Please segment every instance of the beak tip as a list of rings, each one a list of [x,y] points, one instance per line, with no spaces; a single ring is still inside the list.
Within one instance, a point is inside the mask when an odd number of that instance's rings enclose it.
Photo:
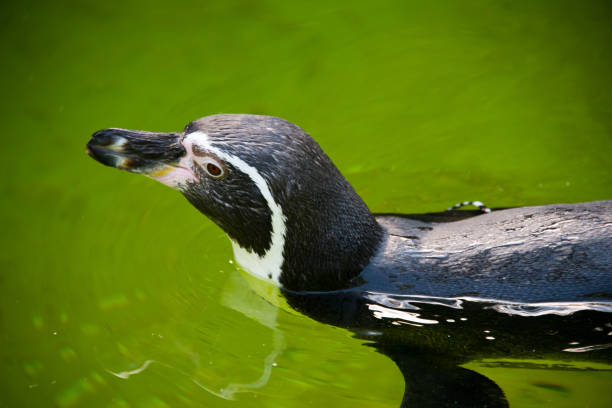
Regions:
[[[123,144],[127,141],[124,138],[116,134],[117,132],[112,129],[104,129],[96,132],[92,135],[88,145],[94,145],[100,147],[119,145]]]

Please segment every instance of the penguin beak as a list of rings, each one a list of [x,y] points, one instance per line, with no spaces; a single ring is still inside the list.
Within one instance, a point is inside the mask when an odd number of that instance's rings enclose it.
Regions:
[[[113,128],[109,128],[94,133],[86,147],[86,151],[91,157],[104,165],[132,172],[146,175],[175,188],[179,185],[196,178],[194,173],[182,162],[186,155],[186,150],[181,142],[181,133],[160,133]]]

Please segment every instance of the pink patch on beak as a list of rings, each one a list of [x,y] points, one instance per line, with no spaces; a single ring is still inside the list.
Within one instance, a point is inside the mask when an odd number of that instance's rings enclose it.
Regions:
[[[199,182],[199,180],[195,173],[190,168],[191,160],[186,157],[183,157],[177,166],[169,166],[159,171],[148,174],[148,176],[172,188],[177,189],[182,185],[184,185],[190,182]]]

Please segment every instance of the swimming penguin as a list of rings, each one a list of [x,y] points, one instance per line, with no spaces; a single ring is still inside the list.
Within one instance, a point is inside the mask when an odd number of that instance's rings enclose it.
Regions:
[[[189,122],[182,132],[160,133],[111,128],[95,132],[87,145],[87,153],[102,164],[145,175],[179,191],[198,209],[228,234],[237,263],[250,274],[279,286],[291,307],[320,321],[348,328],[396,362],[407,382],[402,406],[434,407],[453,406],[507,407],[503,392],[492,380],[458,365],[484,357],[512,357],[582,359],[610,363],[612,294],[612,201],[551,205],[487,211],[447,211],[438,213],[405,215],[373,214],[310,135],[292,123],[276,117],[238,114],[219,114]]]

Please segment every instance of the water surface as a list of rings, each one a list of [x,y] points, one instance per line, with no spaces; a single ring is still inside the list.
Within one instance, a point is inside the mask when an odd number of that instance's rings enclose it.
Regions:
[[[301,126],[316,139],[375,212],[439,211],[458,201],[476,199],[494,207],[585,201],[612,198],[611,8],[606,1],[468,2],[351,2],[224,1],[124,2],[71,1],[45,2],[31,0],[0,5],[2,60],[1,90],[2,144],[0,203],[3,230],[0,257],[0,406],[119,407],[212,406],[278,407],[329,406],[397,407],[404,383],[394,364],[345,330],[325,325],[266,302],[252,291],[233,263],[230,245],[223,233],[175,192],[150,180],[103,167],[86,156],[84,146],[92,132],[109,126],[174,132],[200,116],[221,112],[261,113],[283,117]],[[514,407],[610,407],[611,366],[560,361],[483,361],[470,362],[469,367],[497,381]]]

